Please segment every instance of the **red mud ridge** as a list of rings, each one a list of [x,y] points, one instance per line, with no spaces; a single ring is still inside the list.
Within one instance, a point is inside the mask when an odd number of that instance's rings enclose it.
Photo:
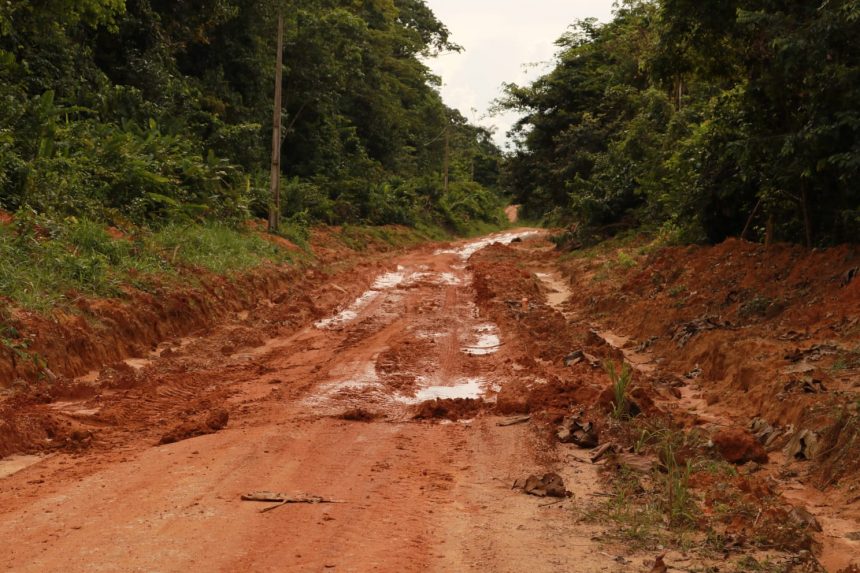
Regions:
[[[191,438],[214,433],[226,427],[229,420],[229,414],[225,409],[220,409],[184,422],[179,425],[164,435],[161,439],[159,443],[163,445],[177,442]]]
[[[855,270],[860,266],[860,247],[847,245],[829,249],[809,251],[799,246],[777,245],[768,248],[734,239],[713,247],[664,248],[641,257],[631,270],[612,270],[614,252],[597,259],[570,259],[562,267],[577,287],[577,295],[568,304],[573,311],[586,316],[599,316],[601,325],[648,347],[648,352],[662,359],[662,372],[691,373],[690,379],[699,387],[708,405],[745,424],[758,417],[777,434],[767,445],[770,452],[788,446],[790,429],[812,431],[818,443],[816,464],[811,467],[821,485],[860,475],[860,414],[856,407],[860,374],[860,281]],[[799,455],[808,460],[811,450]]]
[[[533,413],[533,419],[548,425],[546,435],[555,440],[555,429],[574,413],[593,423],[594,433],[620,453],[612,458],[641,471],[682,467],[691,459],[716,459],[740,466],[743,473],[728,485],[706,471],[694,471],[689,482],[704,497],[706,514],[700,526],[715,529],[733,544],[798,551],[813,549],[813,535],[822,528],[804,508],[790,505],[770,484],[772,474],[750,475],[771,459],[769,453],[785,451],[798,460],[815,460],[804,468],[824,484],[860,477],[860,413],[856,409],[860,363],[860,281],[849,271],[860,266],[860,252],[855,246],[810,252],[798,247],[778,246],[769,250],[737,240],[717,246],[662,249],[640,260],[634,269],[624,269],[614,264],[615,251],[598,259],[572,259],[563,265],[575,293],[565,305],[569,318],[547,305],[538,277],[526,270],[540,263],[541,256],[517,246],[493,245],[470,258],[480,310],[503,328],[511,345],[523,350],[508,362],[505,377],[515,380],[500,391],[497,408],[502,413]],[[601,363],[609,360],[620,362],[632,350],[659,360],[652,371],[635,372],[628,396],[639,416],[626,425],[610,421],[614,395]],[[699,385],[710,408],[726,403],[726,424],[718,431],[688,430],[707,423],[696,414],[675,406],[685,386]],[[643,435],[662,435],[676,438],[671,460],[663,459],[662,446],[645,446],[643,454],[628,453]],[[593,332],[596,327],[632,338],[623,348],[613,347]],[[758,519],[736,510],[710,515],[708,507],[751,508],[758,510]],[[545,253],[546,266],[557,264],[558,253]],[[564,367],[565,356],[591,357]],[[520,333],[512,343],[509,333]]]
[[[330,312],[341,300],[362,292],[380,269],[372,254],[390,251],[392,246],[370,240],[359,257],[336,236],[337,230],[316,230],[311,243],[319,263],[351,270],[349,277],[288,266],[261,268],[231,279],[194,271],[203,284],[197,288],[165,288],[155,293],[129,290],[125,299],[105,300],[76,299],[77,313],[55,310],[49,317],[13,309],[10,326],[32,342],[28,349],[45,361],[47,368],[17,359],[7,353],[0,355],[0,391],[6,391],[6,398],[0,398],[0,456],[58,449],[80,449],[106,433],[123,432],[122,426],[151,428],[153,420],[170,419],[166,412],[192,418],[210,409],[206,375],[198,375],[239,353],[261,346],[266,339],[288,334]],[[90,399],[85,407],[98,413],[84,416],[51,407],[60,401]],[[159,358],[160,372],[130,367],[124,360],[131,357],[143,359]],[[175,438],[214,427],[205,418],[189,422],[197,427],[176,428]],[[179,339],[189,335],[199,337],[201,348],[189,352]],[[191,411],[179,411],[171,396],[193,399]],[[100,369],[95,381],[73,382],[73,378]],[[82,441],[80,431],[92,436]],[[254,326],[232,325],[231,321]]]
[[[488,406],[483,400],[467,398],[456,398],[452,399],[437,399],[422,402],[414,408],[413,418],[419,420],[444,419],[454,421],[474,418]]]

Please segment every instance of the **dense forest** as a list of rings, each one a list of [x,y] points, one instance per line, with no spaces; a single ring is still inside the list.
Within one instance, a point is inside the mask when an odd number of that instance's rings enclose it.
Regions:
[[[458,112],[445,106],[437,90],[439,81],[423,63],[427,57],[460,48],[422,0],[291,0],[11,0],[0,5],[0,209],[24,215],[85,219],[119,226],[157,226],[167,221],[204,219],[239,222],[250,217],[265,217],[270,205],[269,176],[278,12],[284,17],[281,205],[284,219],[302,224],[310,222],[379,224],[427,222],[456,229],[477,221],[496,222],[501,205],[497,189],[501,156],[488,131],[471,125]]]
[[[500,106],[523,113],[515,131],[518,146],[507,167],[505,180],[531,215],[571,225],[580,240],[593,240],[626,228],[647,227],[677,242],[718,242],[729,236],[742,236],[750,240],[799,242],[812,246],[859,240],[860,231],[860,3],[855,0],[661,0],[649,1],[627,0],[619,5],[611,22],[580,21],[557,42],[560,49],[553,69],[528,86],[508,85]]]
[[[504,158],[487,130],[469,124],[461,113],[444,105],[425,59],[460,48],[423,0],[198,0],[10,0],[0,5],[0,209],[25,215],[85,219],[115,225],[158,226],[170,221],[207,220],[234,222],[267,215],[270,208],[269,175],[278,13],[285,17],[280,200],[282,215],[289,223],[436,224],[463,231],[476,223],[498,221],[502,195],[513,196],[531,218],[569,225],[580,240],[593,240],[627,228],[646,228],[676,242],[717,242],[729,236],[820,245],[860,238],[860,43],[860,4],[855,0],[792,2],[785,0],[626,0],[618,5],[612,22],[580,21],[561,38],[555,67],[528,86],[507,85],[499,106],[523,114],[514,131],[515,151]]]

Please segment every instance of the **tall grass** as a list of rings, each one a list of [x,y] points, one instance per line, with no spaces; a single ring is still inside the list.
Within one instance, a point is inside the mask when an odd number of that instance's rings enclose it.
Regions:
[[[148,247],[166,257],[171,266],[182,265],[195,267],[219,274],[229,275],[256,267],[266,262],[281,263],[290,260],[290,255],[286,250],[251,233],[239,231],[233,227],[216,223],[209,223],[201,225],[191,225],[171,224],[154,233],[147,239]]]
[[[290,260],[290,253],[252,233],[217,223],[186,225],[172,224],[153,232],[141,230],[132,236],[112,236],[103,225],[86,220],[69,219],[59,220],[25,215],[16,219],[15,224],[0,224],[0,303],[4,297],[13,305],[43,313],[80,295],[108,297],[122,296],[125,284],[145,289],[152,285],[177,280],[181,272],[187,281],[189,268],[225,275],[241,272],[268,262],[278,264]]]

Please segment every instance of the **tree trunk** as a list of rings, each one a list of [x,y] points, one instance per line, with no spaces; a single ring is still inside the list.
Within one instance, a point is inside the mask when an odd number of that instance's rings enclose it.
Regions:
[[[805,239],[805,244],[807,248],[812,248],[813,238],[811,219],[810,217],[806,185],[804,182],[801,186],[801,207],[804,225]]]
[[[765,246],[768,247],[773,243],[774,237],[774,229],[775,223],[773,214],[769,214],[767,220],[766,229]]]
[[[269,214],[269,232],[275,232],[279,231],[281,205],[280,196],[281,143],[282,136],[281,123],[282,97],[283,40],[283,15],[280,11],[278,15],[277,48],[275,79],[275,90],[273,116],[272,149],[270,184],[271,200]]]
[[[760,198],[750,215],[742,232],[740,238],[743,240],[747,240],[747,236],[755,217],[760,209],[762,202]]]
[[[446,117],[445,136],[445,142],[443,164],[443,191],[447,194],[449,183],[449,164],[450,144],[449,127]]]

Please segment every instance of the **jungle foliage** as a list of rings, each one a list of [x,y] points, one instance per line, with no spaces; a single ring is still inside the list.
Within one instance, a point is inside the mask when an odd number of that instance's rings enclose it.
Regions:
[[[506,185],[517,194],[528,215],[571,224],[581,239],[590,240],[627,227],[644,226],[664,233],[669,240],[715,242],[732,235],[766,241],[794,241],[813,246],[860,239],[860,42],[860,3],[856,0],[819,0],[804,2],[785,0],[626,0],[617,7],[613,21],[602,25],[591,19],[576,23],[557,43],[559,50],[552,69],[529,86],[508,85],[500,106],[523,113],[514,131],[518,144],[504,174]]]
[[[423,0],[72,0],[11,0],[0,3],[0,209],[55,217],[76,217],[110,224],[158,227],[186,220],[237,223],[251,216],[264,217],[269,206],[268,187],[277,15],[280,9],[285,17],[282,204],[285,217],[303,222],[441,224],[455,229],[475,223],[496,221],[501,208],[497,188],[501,155],[487,131],[468,124],[460,114],[442,104],[437,81],[421,59],[459,48]],[[443,165],[448,164],[450,185],[443,186]]]

